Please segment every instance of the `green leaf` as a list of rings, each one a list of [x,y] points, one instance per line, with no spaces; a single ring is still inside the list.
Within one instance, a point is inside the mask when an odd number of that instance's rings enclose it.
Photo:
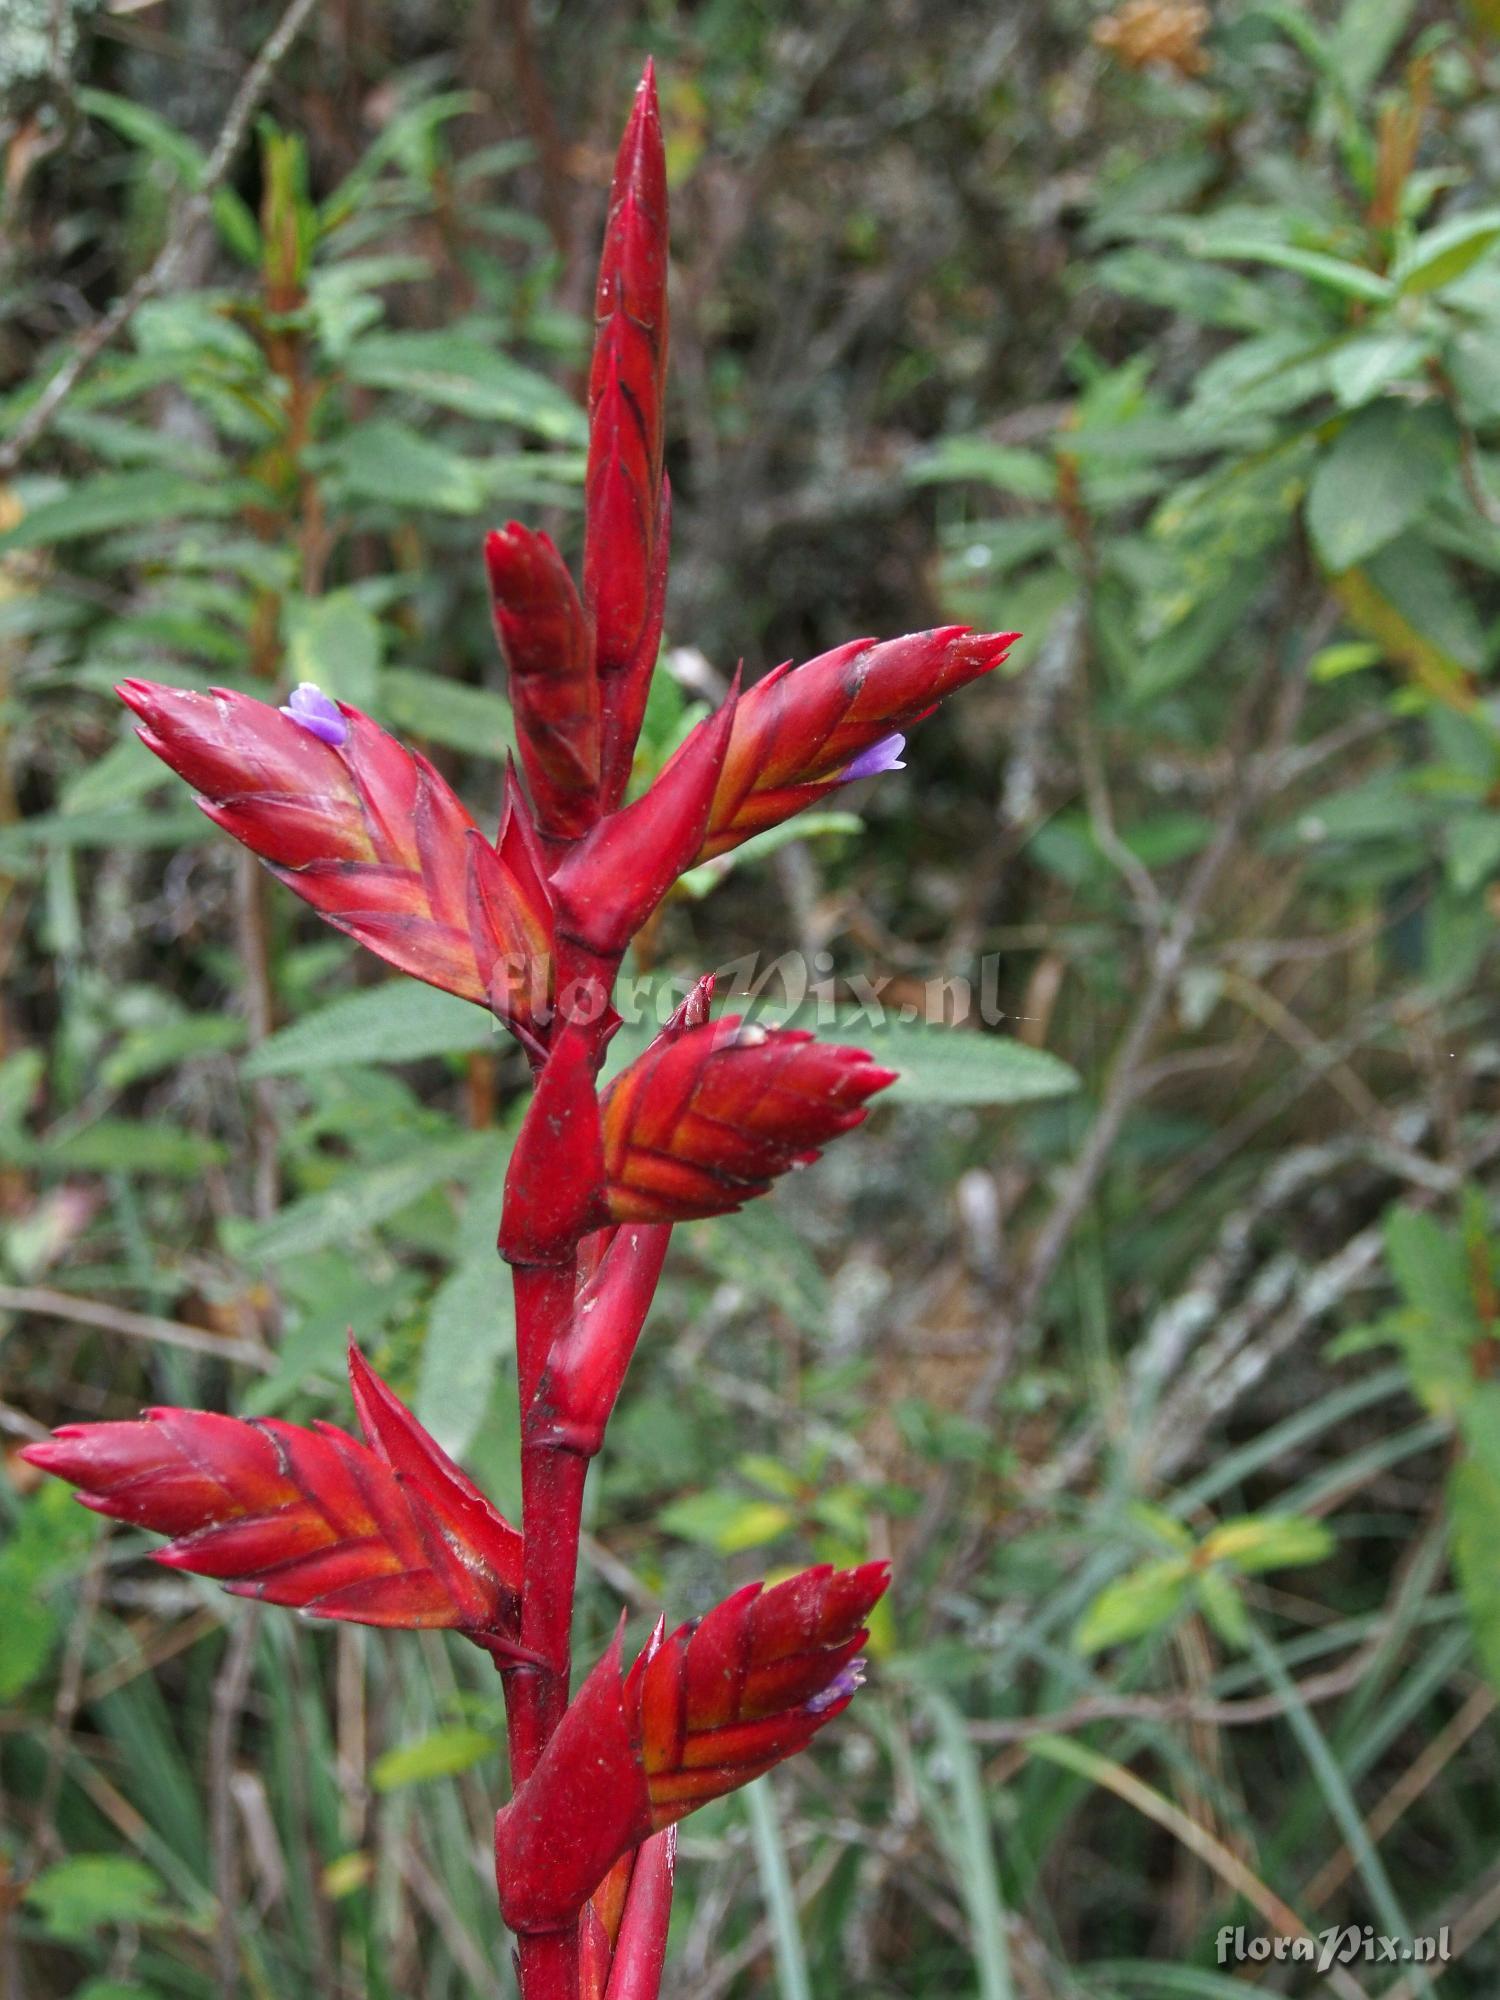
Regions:
[[[72,1133],[25,1142],[18,1148],[26,1160],[69,1172],[152,1174],[191,1180],[212,1166],[221,1165],[228,1158],[226,1147],[212,1138],[162,1121],[147,1122],[121,1118],[102,1118]]]
[[[1380,646],[1368,641],[1350,641],[1323,648],[1313,657],[1309,667],[1310,678],[1317,683],[1331,682],[1379,663],[1384,657]]]
[[[1398,257],[1391,275],[1400,292],[1407,294],[1437,291],[1465,274],[1500,242],[1500,209],[1492,208],[1456,217],[1422,234]]]
[[[1073,1093],[1081,1083],[1075,1071],[1048,1052],[993,1033],[905,1020],[890,1012],[876,999],[867,1008],[826,1009],[808,1002],[789,1007],[783,994],[744,998],[726,993],[723,1009],[768,1024],[814,1028],[822,1036],[866,1049],[879,1064],[899,1071],[898,1080],[876,1102],[936,1105],[1004,1105],[1039,1101]],[[927,1002],[934,1016],[948,1013],[962,1019],[973,997],[966,981],[932,981]]]
[[[162,1882],[152,1869],[128,1855],[79,1855],[46,1869],[27,1886],[24,1899],[39,1912],[44,1927],[53,1937],[69,1942],[82,1941],[101,1926],[116,1924],[136,1926],[158,1920],[165,1914]]]
[[[1307,1565],[1325,1560],[1335,1549],[1334,1535],[1323,1522],[1307,1517],[1287,1514],[1266,1514],[1227,1519],[1208,1534],[1202,1545],[1201,1556],[1214,1562],[1222,1562],[1248,1575],[1278,1568]]]
[[[1414,12],[1414,0],[1348,0],[1329,38],[1327,71],[1355,101],[1363,98],[1379,76]]]
[[[1431,341],[1418,335],[1397,331],[1361,335],[1342,344],[1327,360],[1328,377],[1335,396],[1342,408],[1353,410],[1367,402],[1395,380],[1416,373],[1433,350]]]
[[[325,1068],[413,1061],[437,1055],[467,1053],[495,1046],[501,1032],[492,1016],[474,1004],[410,979],[398,979],[342,997],[271,1036],[251,1053],[242,1070],[250,1078],[307,1073]]]
[[[1500,1470],[1474,1453],[1466,1453],[1451,1470],[1447,1491],[1453,1566],[1473,1632],[1479,1662],[1491,1685],[1500,1691],[1500,1563],[1496,1559],[1496,1525],[1500,1520]]]
[[[510,703],[499,693],[417,670],[387,668],[379,679],[379,706],[383,717],[397,731],[502,763],[516,748]]]
[[[402,1159],[344,1175],[334,1186],[294,1201],[266,1223],[237,1236],[236,1252],[248,1261],[264,1264],[334,1245],[347,1249],[358,1239],[445,1182],[465,1179],[494,1151],[494,1134],[478,1131],[422,1147]]]
[[[1155,1630],[1176,1617],[1184,1602],[1192,1571],[1187,1557],[1170,1557],[1142,1564],[1106,1586],[1092,1601],[1074,1632],[1073,1647],[1081,1653],[1092,1653]]]
[[[0,1622],[0,1701],[12,1702],[43,1675],[59,1637],[66,1608],[60,1586],[70,1578],[97,1537],[98,1525],[73,1504],[71,1494],[60,1484],[48,1483],[21,1509],[0,1552],[0,1599],[6,1611]]]
[[[381,1755],[371,1767],[370,1778],[375,1789],[382,1793],[434,1778],[452,1776],[472,1768],[494,1754],[497,1747],[492,1735],[469,1725],[453,1725],[435,1730],[415,1741],[395,1746]]]
[[[1384,1220],[1385,1247],[1391,1270],[1408,1306],[1454,1328],[1466,1342],[1479,1334],[1468,1264],[1458,1232],[1446,1230],[1428,1214],[1397,1206],[1388,1210]]]
[[[416,1414],[445,1450],[457,1458],[468,1448],[486,1417],[500,1363],[514,1351],[515,1326],[512,1287],[491,1242],[481,1253],[461,1263],[440,1285],[432,1300],[415,1404]],[[490,1236],[499,1202],[491,1204]]]
[[[916,460],[907,477],[916,485],[963,481],[979,481],[1020,498],[1042,502],[1056,500],[1057,470],[1049,458],[1033,451],[1007,446],[979,437],[946,439]]]
[[[344,589],[317,599],[296,598],[288,602],[285,619],[290,673],[294,681],[311,681],[332,697],[366,710],[374,706],[383,642],[379,618],[350,590]]]
[[[76,538],[188,516],[215,518],[236,512],[244,497],[243,483],[227,479],[210,483],[165,469],[104,474],[81,482],[59,498],[40,504],[0,537],[0,555]]]
[[[878,1025],[865,1025],[858,1014],[839,1016],[829,1033],[867,1049],[877,1061],[899,1071],[898,1081],[882,1097],[885,1101],[929,1106],[956,1105],[990,1106],[1029,1103],[1068,1095],[1080,1087],[1080,1077],[1066,1064],[1048,1052],[993,1033],[942,1028],[890,1019]]]
[[[1457,446],[1450,421],[1443,412],[1384,401],[1359,411],[1350,419],[1314,471],[1307,502],[1308,527],[1319,554],[1335,575],[1364,562],[1414,523],[1451,470]]]
[[[1488,810],[1477,810],[1456,815],[1446,824],[1445,835],[1449,881],[1458,892],[1466,894],[1476,890],[1500,868],[1500,813]]]
[[[786,1840],[776,1808],[774,1788],[768,1775],[744,1788],[743,1798],[772,1936],[778,2000],[813,2000],[813,1990],[786,1853]]]
[[[162,766],[144,747],[133,734],[78,771],[62,789],[59,798],[60,811],[67,814],[98,812],[133,804],[164,780]]]
[[[961,1712],[947,1696],[934,1688],[922,1689],[923,1704],[932,1718],[953,1796],[954,1812],[933,1817],[933,1823],[955,1867],[968,1918],[970,1941],[978,1974],[978,2000],[1013,2000],[1006,1917],[995,1853],[989,1787]]]
[[[380,419],[353,427],[325,457],[328,479],[350,497],[406,506],[416,506],[470,516],[483,510],[490,494],[484,466],[394,420]]]
[[[69,811],[40,815],[0,830],[0,861],[19,859],[33,849],[144,848],[189,846],[206,842],[216,833],[212,823],[194,808],[176,808],[163,811],[129,810]]]
[[[1196,1600],[1213,1629],[1226,1644],[1236,1648],[1243,1647],[1249,1640],[1249,1621],[1244,1602],[1233,1579],[1223,1571],[1211,1569],[1197,1573],[1194,1588]]]
[[[658,1525],[669,1533],[728,1556],[775,1542],[795,1524],[795,1516],[789,1508],[772,1501],[713,1490],[681,1497],[665,1506],[657,1516]]]
[[[1189,235],[1184,244],[1191,253],[1207,259],[1266,264],[1304,276],[1343,295],[1374,303],[1383,303],[1395,295],[1392,282],[1367,268],[1321,252],[1251,237],[1217,236],[1207,240]]]
[[[242,1018],[231,1015],[194,1015],[172,1022],[145,1027],[130,1033],[103,1061],[99,1071],[100,1079],[111,1091],[120,1091],[144,1077],[156,1075],[191,1060],[236,1050],[246,1041],[247,1025]]]
[[[348,378],[358,385],[401,392],[481,420],[509,423],[562,443],[579,444],[586,441],[587,427],[583,411],[547,378],[514,362],[473,338],[445,331],[373,334],[353,344],[347,359]]]

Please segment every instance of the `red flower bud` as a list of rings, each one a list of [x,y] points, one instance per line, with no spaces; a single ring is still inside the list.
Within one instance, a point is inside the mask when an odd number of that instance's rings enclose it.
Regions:
[[[152,1408],[141,1421],[69,1425],[24,1450],[26,1460],[77,1485],[81,1503],[102,1514],[173,1537],[153,1558],[164,1565],[217,1579],[235,1594],[302,1609],[312,1616],[381,1626],[455,1628],[506,1664],[524,1657],[515,1642],[522,1563],[521,1539],[350,1346],[350,1368],[357,1408],[369,1445],[326,1423],[306,1428],[274,1419],[239,1420],[210,1412]]]
[[[619,1633],[569,1706],[535,1769],[496,1819],[496,1860],[502,1915],[516,1932],[544,1932],[568,1926],[620,1855],[704,1803],[747,1783],[808,1744],[817,1731],[846,1707],[860,1681],[855,1657],[867,1637],[864,1621],[889,1582],[887,1565],[873,1562],[851,1571],[813,1568],[769,1590],[751,1583],[699,1620],[664,1637],[659,1627],[629,1672],[622,1675]]]
[[[609,1211],[618,1222],[675,1222],[730,1212],[768,1189],[772,1177],[811,1163],[827,1140],[863,1122],[865,1100],[894,1081],[897,1073],[878,1066],[864,1051],[817,1041],[808,1031],[744,1025],[735,1015],[668,1040],[660,1040],[615,1080],[602,1101],[604,1164]]]
[[[648,62],[616,160],[596,293],[596,339],[589,386],[590,443],[586,479],[584,594],[596,627],[596,663],[603,717],[604,806],[611,809],[623,794],[660,640],[670,508],[662,471],[664,386],[668,347],[666,171],[653,67]]]
[[[510,691],[521,761],[544,836],[571,840],[586,831],[597,815],[600,766],[600,709],[591,633],[571,577],[550,537],[513,523],[487,536],[485,551],[497,631],[510,669]]]
[[[788,664],[775,669],[741,695],[700,858],[708,859],[798,812],[847,781],[891,765],[886,757],[860,769],[861,758],[929,712],[944,696],[999,666],[1018,634],[976,635],[964,627],[948,627],[882,642],[856,640],[795,668]]]
[[[666,764],[648,791],[630,805],[608,815],[570,851],[553,874],[551,884],[559,933],[603,958],[615,960],[701,848],[707,829],[709,812],[731,735],[738,696],[737,681],[722,707],[699,723]]]
[[[201,794],[198,802],[207,815],[267,863],[275,874],[330,922],[406,973],[480,1004],[491,1004],[493,961],[525,953],[530,972],[510,987],[546,990],[550,913],[539,878],[519,878],[503,853],[493,867],[486,863],[477,930],[469,887],[471,816],[427,760],[403,747],[356,709],[333,702],[306,684],[281,710],[225,688],[203,694],[129,679],[117,691],[141,719],[140,740]]]

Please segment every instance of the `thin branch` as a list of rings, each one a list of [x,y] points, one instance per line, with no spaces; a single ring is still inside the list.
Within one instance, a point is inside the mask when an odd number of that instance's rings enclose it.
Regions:
[[[0,1311],[38,1314],[129,1338],[147,1340],[270,1372],[276,1360],[269,1350],[255,1342],[219,1336],[202,1329],[152,1315],[143,1314],[44,1287],[0,1287]]]
[[[282,19],[242,81],[197,187],[182,207],[157,257],[101,319],[85,332],[0,451],[0,478],[12,473],[32,446],[49,430],[63,404],[102,352],[116,339],[142,305],[168,285],[183,260],[194,233],[211,212],[213,194],[225,178],[281,62],[319,0],[291,0]]]

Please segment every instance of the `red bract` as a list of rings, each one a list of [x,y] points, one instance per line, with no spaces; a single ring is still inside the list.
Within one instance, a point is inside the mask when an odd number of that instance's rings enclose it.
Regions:
[[[22,1453],[29,1462],[78,1486],[80,1502],[96,1512],[173,1537],[153,1558],[162,1564],[220,1580],[230,1592],[304,1610],[311,1616],[380,1626],[456,1628],[505,1663],[517,1660],[516,1616],[522,1579],[521,1539],[350,1347],[350,1370],[368,1446],[327,1423],[305,1428],[269,1418],[243,1421],[212,1413],[168,1408],[148,1410],[142,1420],[66,1426]]]
[[[603,729],[604,805],[613,808],[625,790],[659,642],[664,607],[670,500],[663,474],[663,400],[668,349],[666,169],[653,69],[648,62],[617,157],[596,292],[596,339],[589,384],[590,439],[587,471],[584,594],[593,616]]]
[[[897,1078],[861,1050],[821,1043],[806,1031],[760,1027],[731,1016],[655,1045],[615,1081],[603,1098],[604,1173],[610,1214],[618,1222],[677,1222],[729,1212],[767,1190],[774,1176],[811,1163],[827,1141],[864,1121],[866,1100]]]
[[[662,424],[667,335],[666,165],[649,66],[616,162],[597,294],[581,596],[549,537],[511,522],[485,547],[496,625],[507,662],[524,787],[508,772],[499,836],[490,844],[437,772],[358,712],[304,683],[280,709],[228,690],[197,694],[130,680],[121,687],[149,747],[200,792],[203,809],[323,915],[403,971],[492,1008],[524,1044],[536,1083],[509,1165],[499,1237],[514,1288],[524,1542],[351,1348],[351,1379],[367,1445],[335,1429],[158,1409],[139,1422],[69,1426],[25,1456],[78,1484],[90,1507],[174,1537],[158,1559],[322,1617],[455,1628],[491,1652],[504,1673],[513,1797],[495,1826],[502,1910],[516,1931],[523,2000],[655,2000],[671,1914],[674,1821],[804,1747],[852,1698],[867,1615],[888,1581],[881,1563],[740,1590],[700,1623],[656,1634],[627,1673],[618,1637],[570,1703],[571,1622],[587,1461],[600,1447],[649,1313],[674,1224],[734,1210],[866,1117],[867,1101],[895,1078],[860,1050],[819,1044],[808,1032],[707,1019],[712,982],[702,980],[653,1044],[601,1095],[597,1078],[618,1017],[612,995],[623,954],[684,873],[854,779],[899,766],[900,730],[1003,659],[1012,638],[953,628],[849,645],[769,675],[698,724],[640,797],[623,805],[662,627],[669,517]]]
[[[517,1932],[549,1932],[569,1925],[621,1854],[708,1801],[747,1783],[801,1748],[847,1705],[860,1681],[855,1657],[868,1636],[864,1621],[890,1580],[886,1564],[872,1563],[851,1571],[813,1568],[769,1590],[750,1584],[700,1620],[664,1637],[660,1627],[628,1672],[622,1672],[618,1634],[569,1706],[535,1769],[496,1819],[496,1860],[502,1913]]]
[[[676,1859],[676,1826],[661,1831],[614,1865],[586,1907],[581,1928],[581,2000],[656,2000],[666,1951]]]
[[[948,627],[878,643],[869,639],[850,642],[800,666],[783,665],[763,677],[741,697],[710,813],[701,859],[711,858],[803,809],[848,780],[891,767],[876,760],[864,770],[860,760],[929,712],[941,698],[999,666],[1018,634],[977,635],[963,627]]]
[[[131,679],[117,691],[141,719],[140,740],[196,790],[204,813],[268,864],[276,875],[327,919],[399,969],[530,1026],[529,997],[548,989],[551,914],[543,879],[527,859],[514,807],[499,852],[487,847],[466,810],[433,767],[347,704],[336,704],[305,684],[281,710],[225,688],[201,694]]]
[[[550,838],[571,839],[586,831],[597,815],[600,768],[600,707],[591,633],[573,581],[550,537],[513,523],[487,537],[485,552],[497,629],[510,670],[510,691],[520,755],[542,832]]]

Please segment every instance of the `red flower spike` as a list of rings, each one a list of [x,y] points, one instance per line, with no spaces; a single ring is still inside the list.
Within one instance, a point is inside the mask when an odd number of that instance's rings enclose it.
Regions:
[[[556,1037],[540,1074],[507,1171],[499,1247],[502,1258],[515,1265],[552,1266],[570,1258],[580,1238],[605,1223],[599,1108],[594,1082],[594,1065],[588,1032],[570,1024]]]
[[[815,1160],[826,1141],[864,1121],[864,1101],[897,1078],[860,1050],[818,1042],[808,1031],[744,1026],[735,1015],[668,1040],[660,1039],[614,1081],[602,1100],[604,1164],[610,1214],[617,1222],[676,1222],[730,1212],[768,1189],[772,1177]]]
[[[311,1616],[389,1627],[444,1627],[461,1631],[505,1665],[526,1657],[514,1642],[522,1565],[521,1540],[351,1348],[356,1400],[370,1445],[326,1423],[306,1428],[274,1419],[241,1420],[206,1412],[167,1408],[149,1409],[142,1420],[66,1426],[23,1452],[29,1462],[80,1487],[79,1500],[95,1511],[172,1537],[155,1561],[221,1581],[231,1593],[304,1610]]]
[[[207,815],[269,865],[274,873],[330,922],[406,973],[480,1004],[489,1004],[488,967],[517,934],[540,938],[545,917],[502,867],[487,902],[496,929],[477,949],[471,933],[467,848],[474,821],[427,760],[407,750],[358,711],[304,686],[282,710],[225,688],[198,694],[131,679],[119,685],[119,694],[141,719],[140,740],[200,793],[198,802]]]
[[[741,696],[700,859],[710,858],[798,812],[850,778],[871,774],[858,768],[861,757],[929,712],[943,697],[999,666],[1018,634],[975,634],[963,627],[948,627],[882,642],[856,640],[794,668],[789,663],[770,672]]]
[[[485,549],[496,627],[510,671],[510,689],[520,756],[544,836],[571,840],[586,832],[597,816],[600,766],[600,704],[589,624],[571,577],[550,537],[513,522],[486,537]]]
[[[612,809],[624,791],[660,637],[668,532],[668,505],[662,471],[664,386],[668,349],[667,253],[668,213],[665,159],[653,67],[648,61],[617,156],[596,291],[596,337],[589,384],[590,443],[586,479],[584,594],[596,628],[595,658],[603,714],[604,806]]]
[[[700,850],[707,830],[709,811],[730,739],[738,695],[738,680],[723,705],[695,727],[642,797],[604,819],[570,851],[551,877],[559,932],[600,957],[616,959]]]
[[[660,1626],[627,1675],[621,1676],[619,1634],[576,1695],[533,1772],[496,1819],[496,1856],[502,1915],[516,1932],[544,1932],[568,1926],[620,1854],[712,1799],[747,1783],[798,1750],[847,1705],[859,1683],[856,1655],[867,1637],[864,1621],[889,1582],[888,1565],[875,1562],[850,1571],[814,1568],[768,1590],[755,1583],[739,1591],[704,1618],[663,1638]]]

